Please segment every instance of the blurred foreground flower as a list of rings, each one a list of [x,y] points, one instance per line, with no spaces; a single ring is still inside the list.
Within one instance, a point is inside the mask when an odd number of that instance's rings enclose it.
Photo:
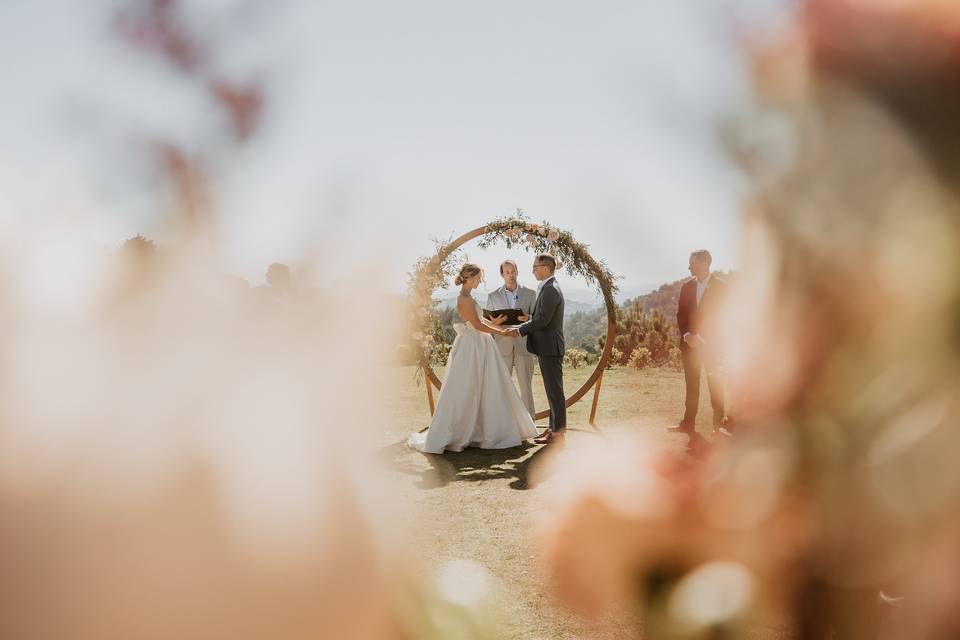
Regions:
[[[777,48],[772,66],[760,63],[761,112],[778,113],[788,124],[759,148],[746,135],[739,151],[756,178],[757,193],[746,215],[744,270],[731,295],[727,332],[731,349],[731,387],[740,424],[759,442],[791,442],[796,462],[790,485],[804,489],[816,514],[811,543],[803,555],[802,569],[792,577],[795,602],[785,610],[803,638],[877,637],[882,626],[888,638],[953,638],[960,629],[960,593],[952,576],[960,544],[960,478],[951,455],[960,445],[960,404],[955,401],[960,360],[960,134],[960,4],[928,1],[808,0],[792,39],[794,46]],[[770,70],[801,68],[804,81],[788,92]],[[898,625],[884,620],[894,614],[889,602],[896,601]]]
[[[137,241],[91,275],[70,306],[51,309],[30,297],[30,282],[10,268],[43,248],[25,233],[4,247],[4,292],[3,374],[0,386],[0,638],[122,640],[133,638],[404,638],[398,594],[408,587],[386,484],[365,454],[376,440],[369,427],[381,423],[380,406],[369,394],[379,381],[367,362],[387,347],[371,329],[369,341],[344,341],[324,310],[330,304],[357,319],[351,326],[359,332],[374,315],[363,301],[331,291],[304,288],[279,297],[237,283],[219,273],[208,256],[183,247],[157,247]],[[68,282],[73,263],[45,265]]]
[[[559,598],[574,610],[596,615],[612,607],[641,607],[646,638],[738,638],[768,613],[802,639],[867,638],[942,640],[960,637],[960,473],[954,457],[960,446],[960,76],[960,3],[932,1],[810,0],[801,5],[800,19],[772,52],[756,51],[760,102],[746,118],[735,149],[757,186],[745,216],[743,270],[734,281],[724,325],[736,438],[695,465],[648,444],[616,445],[573,459],[553,483],[557,499],[548,528],[547,559]]]
[[[481,564],[468,560],[456,560],[448,562],[438,569],[434,586],[405,595],[405,625],[410,637],[422,640],[491,640],[502,636],[500,612],[495,609],[493,595],[498,587],[493,578]]]
[[[546,558],[557,595],[567,607],[592,616],[640,606],[648,637],[704,638],[724,627],[741,628],[785,597],[782,580],[807,542],[811,524],[803,502],[783,492],[791,461],[774,449],[731,450],[717,453],[705,462],[676,457],[676,453],[650,441],[636,440],[599,445],[577,452],[577,459],[564,458],[564,472],[551,479],[553,502],[546,528]]]

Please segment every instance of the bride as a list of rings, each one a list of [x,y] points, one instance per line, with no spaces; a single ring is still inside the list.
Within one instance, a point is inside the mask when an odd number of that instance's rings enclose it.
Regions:
[[[445,451],[461,451],[469,445],[491,450],[519,446],[522,440],[537,436],[535,426],[515,387],[491,334],[507,334],[503,329],[482,319],[480,308],[470,293],[479,286],[483,273],[477,265],[466,263],[454,282],[462,287],[457,300],[458,312],[464,323],[455,325],[457,335],[449,355],[447,373],[438,399],[435,413],[427,431],[411,435],[408,440],[409,446],[426,453],[441,453]]]

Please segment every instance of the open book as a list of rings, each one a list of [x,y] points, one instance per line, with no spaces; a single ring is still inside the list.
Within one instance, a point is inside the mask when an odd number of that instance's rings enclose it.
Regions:
[[[510,326],[522,324],[518,317],[525,314],[522,309],[507,309],[503,309],[490,311],[485,309],[483,311],[483,317],[489,321],[492,317],[497,317],[503,315],[507,315],[507,320],[500,326]]]

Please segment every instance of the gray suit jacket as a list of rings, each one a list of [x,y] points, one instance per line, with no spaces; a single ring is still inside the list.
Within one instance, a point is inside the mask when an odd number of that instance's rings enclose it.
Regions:
[[[505,287],[502,286],[497,289],[489,293],[487,298],[486,309],[492,311],[509,308]],[[531,316],[536,299],[536,292],[532,289],[519,285],[519,291],[518,306],[522,310],[524,315]],[[507,341],[518,340],[521,352],[528,353],[527,346],[527,340],[525,337],[515,338],[510,338],[502,336],[493,336],[499,347],[505,347]]]
[[[555,278],[551,277],[543,286],[534,306],[531,320],[517,327],[520,334],[528,337],[527,345],[530,352],[540,356],[557,356],[562,357],[565,353],[565,346],[563,322],[564,318],[564,298],[561,290]]]

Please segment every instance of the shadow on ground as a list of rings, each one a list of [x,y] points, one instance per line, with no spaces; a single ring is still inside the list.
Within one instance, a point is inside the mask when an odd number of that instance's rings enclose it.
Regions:
[[[381,459],[391,468],[403,473],[420,477],[418,487],[424,489],[432,489],[442,487],[454,482],[470,482],[496,480],[508,480],[510,489],[525,490],[534,488],[536,482],[531,479],[531,469],[537,459],[544,459],[551,447],[540,446],[525,442],[514,448],[493,450],[469,448],[461,452],[448,452],[442,455],[424,454],[412,451],[403,441],[381,449]],[[429,468],[425,470],[415,461],[418,455],[428,462]]]

